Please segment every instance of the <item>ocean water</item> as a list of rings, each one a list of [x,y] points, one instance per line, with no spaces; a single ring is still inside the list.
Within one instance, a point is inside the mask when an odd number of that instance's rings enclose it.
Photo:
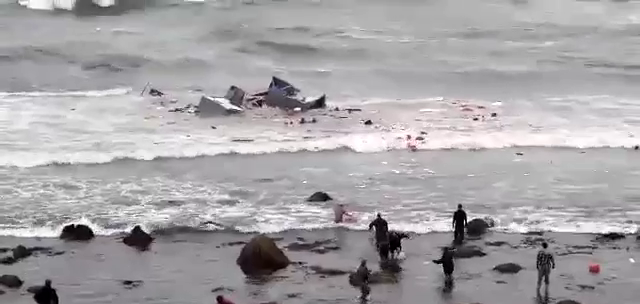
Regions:
[[[638,141],[640,107],[637,82],[640,77],[640,6],[634,1],[488,1],[436,0],[192,1],[165,0],[107,3],[70,10],[70,1],[0,1],[0,222],[0,234],[16,236],[55,236],[63,224],[78,221],[91,224],[99,234],[113,234],[138,224],[154,229],[180,226],[198,229],[221,229],[202,222],[213,221],[230,230],[273,232],[296,228],[318,229],[332,226],[329,203],[306,203],[304,197],[323,189],[353,209],[360,221],[346,226],[361,230],[376,211],[383,212],[398,229],[421,232],[449,230],[450,213],[457,203],[464,203],[471,216],[493,216],[502,231],[548,230],[566,232],[636,231],[640,215],[638,207]],[[327,94],[331,109],[303,114],[318,118],[318,124],[285,126],[286,114],[262,108],[238,117],[203,119],[187,114],[167,112],[171,107],[197,102],[201,94],[221,94],[233,84],[251,92],[265,87],[273,74],[290,81],[310,95]],[[177,101],[175,105],[138,94],[148,82]],[[406,152],[403,137],[408,134],[425,136],[416,153]],[[332,111],[333,107],[362,109],[357,112]],[[371,118],[373,127],[360,123]]]

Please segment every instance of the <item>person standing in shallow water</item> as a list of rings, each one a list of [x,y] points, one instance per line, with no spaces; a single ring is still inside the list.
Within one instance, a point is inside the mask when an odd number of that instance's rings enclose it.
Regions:
[[[380,213],[378,213],[376,219],[375,219],[371,222],[369,226],[369,230],[372,230],[375,226],[375,231],[376,245],[377,247],[380,243],[387,242],[388,242],[388,225],[387,221],[382,218]]]
[[[389,239],[388,224],[386,220],[382,219],[381,215],[382,214],[378,213],[376,219],[370,223],[369,228],[370,231],[374,226],[376,231],[375,233],[376,243],[376,247],[379,254],[381,260],[387,260],[389,256]]]
[[[454,229],[454,243],[461,244],[464,239],[465,228],[467,225],[467,217],[466,213],[463,209],[461,204],[458,204],[458,209],[454,212],[452,225]]]
[[[365,302],[370,292],[369,281],[370,273],[371,273],[367,266],[367,262],[366,260],[362,260],[356,272],[356,277],[359,282],[361,282],[360,290],[361,292],[361,300]]]
[[[538,252],[536,260],[536,264],[538,272],[537,289],[538,294],[539,294],[541,286],[542,281],[543,277],[545,281],[545,292],[548,292],[549,282],[550,284],[549,278],[551,269],[555,269],[555,261],[553,255],[547,250],[548,246],[547,242],[542,242],[542,249]]]
[[[36,303],[39,304],[58,304],[59,302],[58,296],[56,290],[51,287],[52,282],[48,278],[45,282],[45,285],[36,292],[33,297]]]

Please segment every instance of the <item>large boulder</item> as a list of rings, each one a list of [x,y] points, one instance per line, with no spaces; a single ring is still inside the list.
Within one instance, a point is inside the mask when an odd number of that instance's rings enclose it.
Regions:
[[[88,241],[94,238],[95,236],[94,232],[88,226],[80,224],[76,225],[75,224],[71,224],[64,227],[60,235],[60,239],[71,241]]]
[[[290,264],[290,260],[288,258],[272,239],[264,235],[258,235],[251,239],[242,249],[239,256],[236,261],[245,275],[264,275],[271,274],[276,271],[285,268]]]
[[[136,248],[143,251],[148,249],[151,243],[153,242],[154,238],[144,231],[142,229],[139,225],[136,225],[127,236],[123,238],[123,243],[128,246]]]
[[[489,228],[491,227],[489,223],[483,219],[477,218],[468,222],[467,229],[467,234],[470,236],[480,236],[486,233]]]
[[[514,263],[504,263],[506,264],[501,264],[494,267],[493,270],[504,274],[515,274],[524,268],[519,265]]]
[[[454,254],[454,258],[456,258],[460,259],[465,258],[482,257],[487,255],[487,254],[483,252],[481,248],[474,246],[460,246],[455,249]]]
[[[379,271],[373,271],[369,276],[369,284],[392,284],[400,282],[398,278],[395,274],[389,272]],[[356,287],[360,287],[363,283],[360,279],[355,272],[349,273],[349,284]]]
[[[12,275],[3,275],[1,276],[0,277],[0,284],[9,288],[19,288],[22,286],[23,282],[18,276]]]
[[[328,201],[333,200],[331,196],[324,192],[316,192],[307,198],[307,202],[324,202]]]

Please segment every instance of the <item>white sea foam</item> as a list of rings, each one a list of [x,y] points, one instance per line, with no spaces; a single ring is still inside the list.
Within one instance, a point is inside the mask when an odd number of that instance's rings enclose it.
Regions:
[[[71,223],[88,225],[96,235],[106,236],[119,234],[129,231],[136,225],[140,225],[147,231],[172,227],[189,227],[199,230],[218,231],[222,229],[232,229],[244,233],[276,233],[291,230],[306,230],[329,229],[341,227],[357,231],[367,231],[369,222],[372,218],[368,216],[358,216],[358,222],[352,223],[335,224],[331,222],[329,213],[326,217],[306,218],[297,218],[286,216],[275,216],[261,213],[255,218],[255,222],[225,227],[206,225],[199,223],[186,224],[185,221],[171,222],[168,218],[164,221],[160,221],[160,218],[151,219],[143,217],[131,221],[121,228],[106,228],[85,218],[80,218],[60,225],[32,227],[3,225],[0,229],[0,236],[33,237],[40,237],[51,238],[59,236],[64,226]],[[533,225],[510,223],[499,225],[491,230],[507,233],[525,233],[531,231],[542,231],[568,233],[589,233],[593,234],[615,232],[630,234],[638,232],[638,225],[585,219],[576,222],[568,223],[562,218],[547,218],[544,222]],[[390,221],[392,230],[424,234],[425,233],[452,232],[449,218],[431,222],[418,221],[418,219],[402,221],[394,220]],[[224,219],[225,215],[219,213],[220,218]]]
[[[504,106],[493,105],[489,102],[448,100],[442,97],[407,100],[371,99],[360,103],[363,110],[350,115],[347,120],[332,120],[321,115],[319,124],[307,127],[285,127],[281,122],[283,118],[277,111],[263,112],[257,117],[222,118],[215,121],[219,128],[213,132],[206,121],[184,114],[167,113],[167,109],[131,93],[131,87],[98,91],[46,92],[0,92],[0,126],[8,131],[2,142],[3,150],[0,156],[0,167],[30,167],[54,164],[100,164],[122,159],[151,160],[162,158],[188,158],[226,154],[246,154],[250,155],[283,152],[316,151],[347,149],[359,153],[371,153],[406,149],[405,136],[426,131],[425,140],[418,143],[418,150],[477,149],[496,149],[514,147],[607,148],[633,147],[639,143],[634,135],[640,132],[640,128],[631,124],[580,114],[575,120],[527,111],[526,116],[519,116],[517,112],[476,122],[465,116],[484,115],[492,111],[517,111]],[[594,112],[601,112],[602,99],[611,96],[573,97],[567,98],[594,101]],[[461,103],[468,105],[485,105],[474,112],[461,112]],[[358,122],[359,117],[375,119],[376,126],[366,127]],[[566,103],[566,100],[550,97],[549,103]],[[250,139],[250,142],[235,142],[236,138]],[[625,115],[634,115],[634,111],[627,109]],[[390,107],[401,102],[403,107]],[[430,111],[422,111],[427,103]],[[625,119],[622,115],[614,119]]]
[[[12,97],[79,97],[101,97],[112,96],[125,95],[131,92],[133,89],[126,87],[128,88],[118,88],[103,90],[77,91],[63,91],[55,92],[41,91],[19,92],[0,92],[0,98],[5,99]]]

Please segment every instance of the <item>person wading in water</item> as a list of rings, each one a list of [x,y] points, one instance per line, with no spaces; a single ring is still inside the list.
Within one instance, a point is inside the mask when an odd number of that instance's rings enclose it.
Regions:
[[[389,242],[388,229],[388,225],[387,221],[382,218],[380,213],[378,213],[376,219],[369,224],[369,230],[375,228],[376,247],[379,253],[381,260],[387,260],[389,255]]]
[[[467,217],[466,213],[463,209],[461,204],[458,204],[458,210],[454,212],[452,225],[454,229],[454,244],[462,244],[464,238],[465,228],[467,225]]]

